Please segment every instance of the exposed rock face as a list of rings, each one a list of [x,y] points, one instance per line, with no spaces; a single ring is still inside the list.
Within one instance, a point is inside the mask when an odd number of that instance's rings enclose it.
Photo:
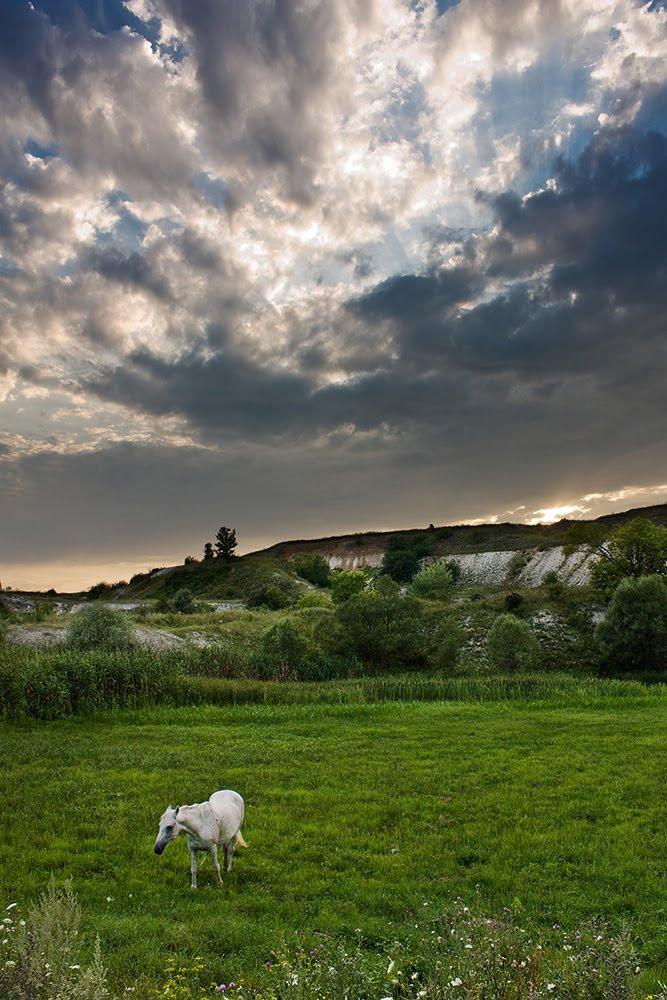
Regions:
[[[580,586],[588,583],[590,574],[591,557],[584,549],[579,549],[569,556],[565,556],[562,547],[558,546],[552,549],[532,553],[530,560],[517,578],[518,582],[528,587],[539,586],[548,572],[556,572],[560,581],[571,586]]]
[[[584,550],[579,550],[566,558],[561,545],[545,550],[524,550],[494,551],[449,555],[441,557],[445,561],[454,560],[461,566],[463,580],[467,583],[492,586],[515,582],[519,585],[530,587],[539,586],[548,572],[556,572],[561,582],[573,586],[585,585],[589,580],[590,558]],[[323,554],[332,569],[378,568],[382,562],[383,551],[366,551],[360,554],[349,553]],[[432,558],[429,562],[441,560]]]

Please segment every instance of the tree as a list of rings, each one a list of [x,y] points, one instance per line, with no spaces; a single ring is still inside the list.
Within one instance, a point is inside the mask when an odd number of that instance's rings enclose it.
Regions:
[[[382,563],[382,571],[399,583],[409,583],[420,568],[420,560],[433,552],[433,540],[425,535],[394,535],[388,541]]]
[[[365,574],[359,570],[346,571],[340,570],[335,570],[330,577],[330,582],[332,594],[332,599],[335,604],[341,604],[365,589],[367,581]]]
[[[411,586],[413,592],[416,596],[428,599],[442,601],[448,600],[454,589],[455,584],[449,567],[444,562],[437,562],[419,570],[413,578]]]
[[[500,614],[495,619],[489,631],[487,638],[487,656],[492,666],[499,670],[508,671],[528,668],[534,664],[539,648],[537,641],[528,623],[510,614]]]
[[[628,577],[635,578],[656,574],[667,575],[667,528],[644,518],[636,518],[610,532],[598,522],[574,525],[568,530],[565,540],[565,552],[569,555],[577,546],[584,545],[595,558],[591,571],[591,582],[604,593],[611,594],[621,580]]]
[[[384,585],[381,590],[363,590],[336,607],[335,615],[339,629],[340,642],[344,650],[357,654],[362,659],[382,669],[412,667],[424,662],[424,641],[422,627],[422,615],[419,602],[410,596],[402,597],[395,583],[392,588]]]
[[[215,554],[214,553],[213,544],[212,546],[211,542],[206,542],[204,546],[204,560],[208,561],[213,559]]]
[[[180,588],[175,594],[171,602],[173,610],[182,614],[191,614],[196,610],[196,606],[192,592],[189,588]]]
[[[236,533],[234,529],[223,526],[217,530],[215,544],[216,555],[218,558],[229,559],[233,558],[237,544]]]
[[[295,555],[291,561],[291,565],[295,573],[302,578],[320,587],[326,587],[329,585],[330,571],[328,561],[319,553],[313,552],[306,552]]]
[[[264,634],[262,638],[262,651],[277,667],[278,676],[286,677],[293,675],[298,677],[308,660],[314,658],[317,654],[317,650],[306,630],[293,619],[286,616],[275,621]]]
[[[656,574],[635,579],[629,578],[623,579],[614,592],[604,619],[597,628],[597,636],[602,658],[603,669],[616,669],[630,671],[655,670],[664,668],[667,663],[667,581],[664,575]]]

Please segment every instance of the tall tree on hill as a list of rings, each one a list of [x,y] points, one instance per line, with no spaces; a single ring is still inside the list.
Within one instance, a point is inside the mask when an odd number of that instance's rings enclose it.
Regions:
[[[215,547],[217,558],[231,559],[234,555],[234,551],[237,546],[237,542],[235,529],[231,529],[225,526],[221,526],[216,533]]]
[[[206,561],[210,560],[214,558],[214,551],[213,546],[211,542],[206,542],[204,546],[204,560]]]

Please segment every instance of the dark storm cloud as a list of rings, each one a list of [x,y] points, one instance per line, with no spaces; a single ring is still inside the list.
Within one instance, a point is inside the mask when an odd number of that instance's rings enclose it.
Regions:
[[[243,433],[270,437],[298,427],[306,413],[311,386],[303,376],[278,369],[269,370],[261,368],[236,352],[224,348],[211,357],[195,352],[182,355],[173,361],[166,361],[146,351],[134,353],[126,358],[123,365],[86,381],[85,388],[105,399],[154,414],[182,414],[205,431],[216,428],[220,436]]]
[[[136,252],[126,256],[114,249],[105,249],[95,248],[82,261],[83,266],[95,271],[109,281],[149,291],[159,299],[169,300],[172,294],[166,279],[158,273],[146,255]]]
[[[353,303],[352,308],[370,322],[391,321],[403,362],[441,363],[449,369],[485,372],[511,371],[524,376],[588,372],[605,377],[662,357],[664,341],[664,312],[667,301],[667,142],[662,134],[625,128],[602,131],[574,164],[561,159],[555,165],[556,185],[523,198],[510,191],[489,199],[498,221],[492,237],[480,241],[474,264],[423,275],[403,275],[389,279]],[[511,281],[508,288],[471,308],[458,309],[462,300],[500,281]]]
[[[258,439],[289,435],[300,438],[351,424],[364,432],[386,425],[418,429],[424,440],[439,434],[444,423],[467,439],[503,427],[511,434],[522,421],[531,420],[537,436],[545,433],[545,421],[536,422],[536,409],[548,414],[553,427],[573,426],[572,396],[559,390],[574,378],[582,381],[580,391],[595,401],[604,426],[622,401],[632,405],[631,421],[636,432],[649,421],[662,427],[660,393],[667,281],[667,148],[663,136],[634,134],[626,128],[598,135],[575,164],[556,164],[557,189],[539,192],[523,200],[510,191],[491,199],[498,223],[493,236],[481,244],[475,264],[389,278],[347,304],[343,313],[362,328],[389,327],[390,345],[376,354],[374,368],[345,382],[322,386],[315,381],[306,346],[302,344],[303,372],[257,363],[227,345],[211,356],[190,352],[168,362],[148,352],[132,354],[120,367],[102,372],[85,386],[102,397],[152,414],[182,414],[209,439],[243,435]],[[522,274],[498,294],[488,294],[500,277],[514,277]],[[594,433],[581,428],[583,441]]]

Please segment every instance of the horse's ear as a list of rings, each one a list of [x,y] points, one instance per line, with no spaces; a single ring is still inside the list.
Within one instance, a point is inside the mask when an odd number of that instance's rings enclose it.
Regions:
[[[179,811],[180,806],[177,806],[175,810],[174,815],[177,816]]]

